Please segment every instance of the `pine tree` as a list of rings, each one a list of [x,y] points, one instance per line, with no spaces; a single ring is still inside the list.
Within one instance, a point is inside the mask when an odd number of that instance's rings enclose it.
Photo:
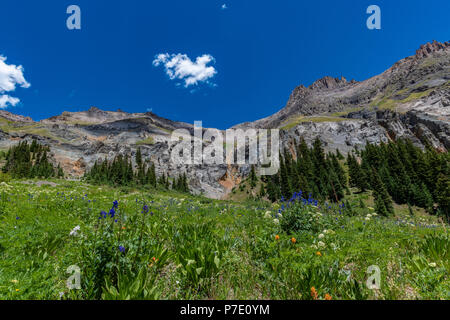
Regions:
[[[135,160],[138,168],[142,165],[142,156],[140,147],[139,146],[136,152]]]
[[[252,163],[251,167],[250,176],[250,183],[251,189],[255,188],[256,187],[257,179],[256,173],[255,171],[255,167]]]
[[[393,214],[394,212],[392,201],[377,171],[372,167],[372,184],[373,192],[375,200],[375,204],[376,210],[379,214],[387,216],[389,214]]]
[[[280,160],[280,176],[281,190],[281,194],[285,199],[289,199],[291,197],[292,193],[292,192],[288,175],[288,170],[286,167],[285,159],[283,158],[281,159]]]
[[[445,216],[448,220],[450,216],[450,181],[449,177],[442,174],[438,178],[436,186],[436,199],[439,206],[439,210],[441,214]]]

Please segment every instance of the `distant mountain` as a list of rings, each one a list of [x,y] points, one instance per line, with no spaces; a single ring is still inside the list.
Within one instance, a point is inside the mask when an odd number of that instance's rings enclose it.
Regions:
[[[285,107],[272,116],[253,122],[239,124],[233,128],[280,128],[283,147],[289,147],[293,141],[303,136],[308,143],[319,136],[327,150],[339,149],[344,153],[368,143],[376,143],[404,137],[411,140],[417,145],[422,147],[427,143],[445,153],[450,147],[450,42],[440,43],[435,41],[421,46],[413,56],[403,59],[381,74],[361,82],[325,77],[318,80],[308,87],[300,86],[294,89]],[[19,116],[6,111],[0,111],[0,149],[5,149],[23,139],[38,139],[40,143],[51,145],[55,161],[60,162],[66,173],[79,177],[99,158],[111,159],[118,154],[135,154],[137,148],[141,146],[143,156],[156,164],[157,174],[168,173],[173,177],[187,171],[192,190],[218,199],[228,193],[249,172],[249,166],[206,165],[188,166],[174,166],[170,160],[169,139],[172,131],[179,128],[193,130],[192,124],[168,120],[151,113],[129,113],[122,111],[104,111],[94,107],[86,111],[78,112],[68,112],[37,122],[28,117]]]

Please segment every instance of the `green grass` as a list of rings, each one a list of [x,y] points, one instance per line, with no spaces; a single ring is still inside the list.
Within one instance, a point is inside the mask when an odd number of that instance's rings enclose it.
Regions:
[[[315,123],[328,122],[337,122],[348,121],[352,121],[352,119],[348,119],[336,116],[315,116],[311,117],[299,116],[292,119],[290,119],[284,122],[281,127],[282,130],[289,130],[294,127],[302,123],[311,122]]]
[[[156,142],[154,142],[154,138],[153,137],[149,137],[145,139],[140,141],[136,142],[136,145],[152,145]]]
[[[39,186],[13,181],[0,184],[0,299],[60,299],[118,299],[311,299],[310,288],[315,287],[319,300],[329,294],[335,299],[449,299],[449,264],[447,227],[438,223],[436,218],[422,213],[413,216],[399,211],[397,217],[388,218],[368,215],[372,213],[369,194],[353,194],[348,197],[352,210],[340,210],[337,206],[305,207],[297,206],[283,212],[284,217],[275,217],[280,205],[263,202],[241,201],[222,201],[159,190],[142,190],[93,186],[80,182],[53,180],[58,186]],[[69,290],[66,286],[67,268],[72,265],[80,266],[81,273],[81,290]],[[378,291],[366,288],[367,268],[376,264],[381,270],[381,287]],[[300,218],[313,217],[311,221],[287,232],[288,221],[295,221],[297,210]],[[119,201],[115,218],[98,219],[102,210],[109,212],[114,200]],[[77,236],[68,235],[75,226],[81,227]],[[358,206],[360,197],[368,203],[363,209]],[[147,213],[143,213],[144,202],[149,208]]]
[[[356,112],[360,111],[364,109],[363,107],[357,107],[353,108],[349,108],[344,110],[340,112],[338,112],[330,113],[329,115],[333,117],[342,117],[346,116],[350,113],[352,112]]]
[[[395,110],[398,105],[408,103],[413,101],[418,100],[429,95],[434,89],[428,89],[428,90],[421,92],[416,92],[412,93],[406,98],[401,100],[397,100],[393,99],[392,98],[393,95],[389,95],[384,97],[380,99],[378,99],[371,103],[371,106],[377,106],[379,109],[384,110]],[[395,96],[396,95],[404,94],[407,92],[404,90],[403,90],[396,92]]]
[[[8,133],[17,132],[31,134],[52,139],[58,141],[67,143],[68,142],[65,138],[58,137],[53,134],[46,128],[37,123],[35,124],[22,124],[18,125],[15,123],[2,118],[0,118],[0,129]]]

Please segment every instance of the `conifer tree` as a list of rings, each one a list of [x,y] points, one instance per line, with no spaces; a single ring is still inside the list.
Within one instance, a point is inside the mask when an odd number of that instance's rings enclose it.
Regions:
[[[372,184],[373,192],[375,200],[375,208],[378,213],[386,216],[394,213],[392,201],[377,171],[372,167]]]
[[[256,173],[255,171],[255,167],[252,163],[251,167],[250,176],[250,185],[251,189],[255,188],[256,187],[257,179]]]
[[[436,188],[436,199],[439,206],[439,210],[441,214],[447,218],[447,220],[449,219],[450,215],[450,181],[449,177],[444,175],[445,174],[440,174],[440,175],[437,181]]]

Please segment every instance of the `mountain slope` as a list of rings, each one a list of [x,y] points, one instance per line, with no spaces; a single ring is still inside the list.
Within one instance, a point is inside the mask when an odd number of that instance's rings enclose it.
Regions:
[[[414,56],[408,57],[398,62],[382,74],[361,82],[326,77],[318,80],[308,87],[300,86],[293,91],[285,107],[270,117],[253,122],[240,124],[233,128],[281,128],[282,147],[289,147],[292,141],[303,137],[309,143],[317,137],[321,139],[326,150],[340,149],[344,153],[369,143],[376,143],[402,137],[412,140],[415,144],[422,147],[427,143],[444,152],[450,148],[449,108],[450,104],[450,43],[432,42],[420,47]],[[0,149],[5,149],[23,139],[36,139],[42,144],[51,145],[54,161],[59,162],[68,175],[79,177],[98,159],[111,159],[118,154],[134,155],[139,146],[144,158],[155,163],[157,174],[167,173],[173,178],[186,171],[192,191],[214,198],[222,198],[249,173],[249,166],[205,165],[188,166],[176,165],[170,161],[171,146],[170,141],[172,131],[180,128],[193,132],[192,124],[168,120],[151,113],[128,113],[121,110],[105,111],[93,107],[87,111],[77,112],[68,112],[37,122],[31,119],[0,110]]]

